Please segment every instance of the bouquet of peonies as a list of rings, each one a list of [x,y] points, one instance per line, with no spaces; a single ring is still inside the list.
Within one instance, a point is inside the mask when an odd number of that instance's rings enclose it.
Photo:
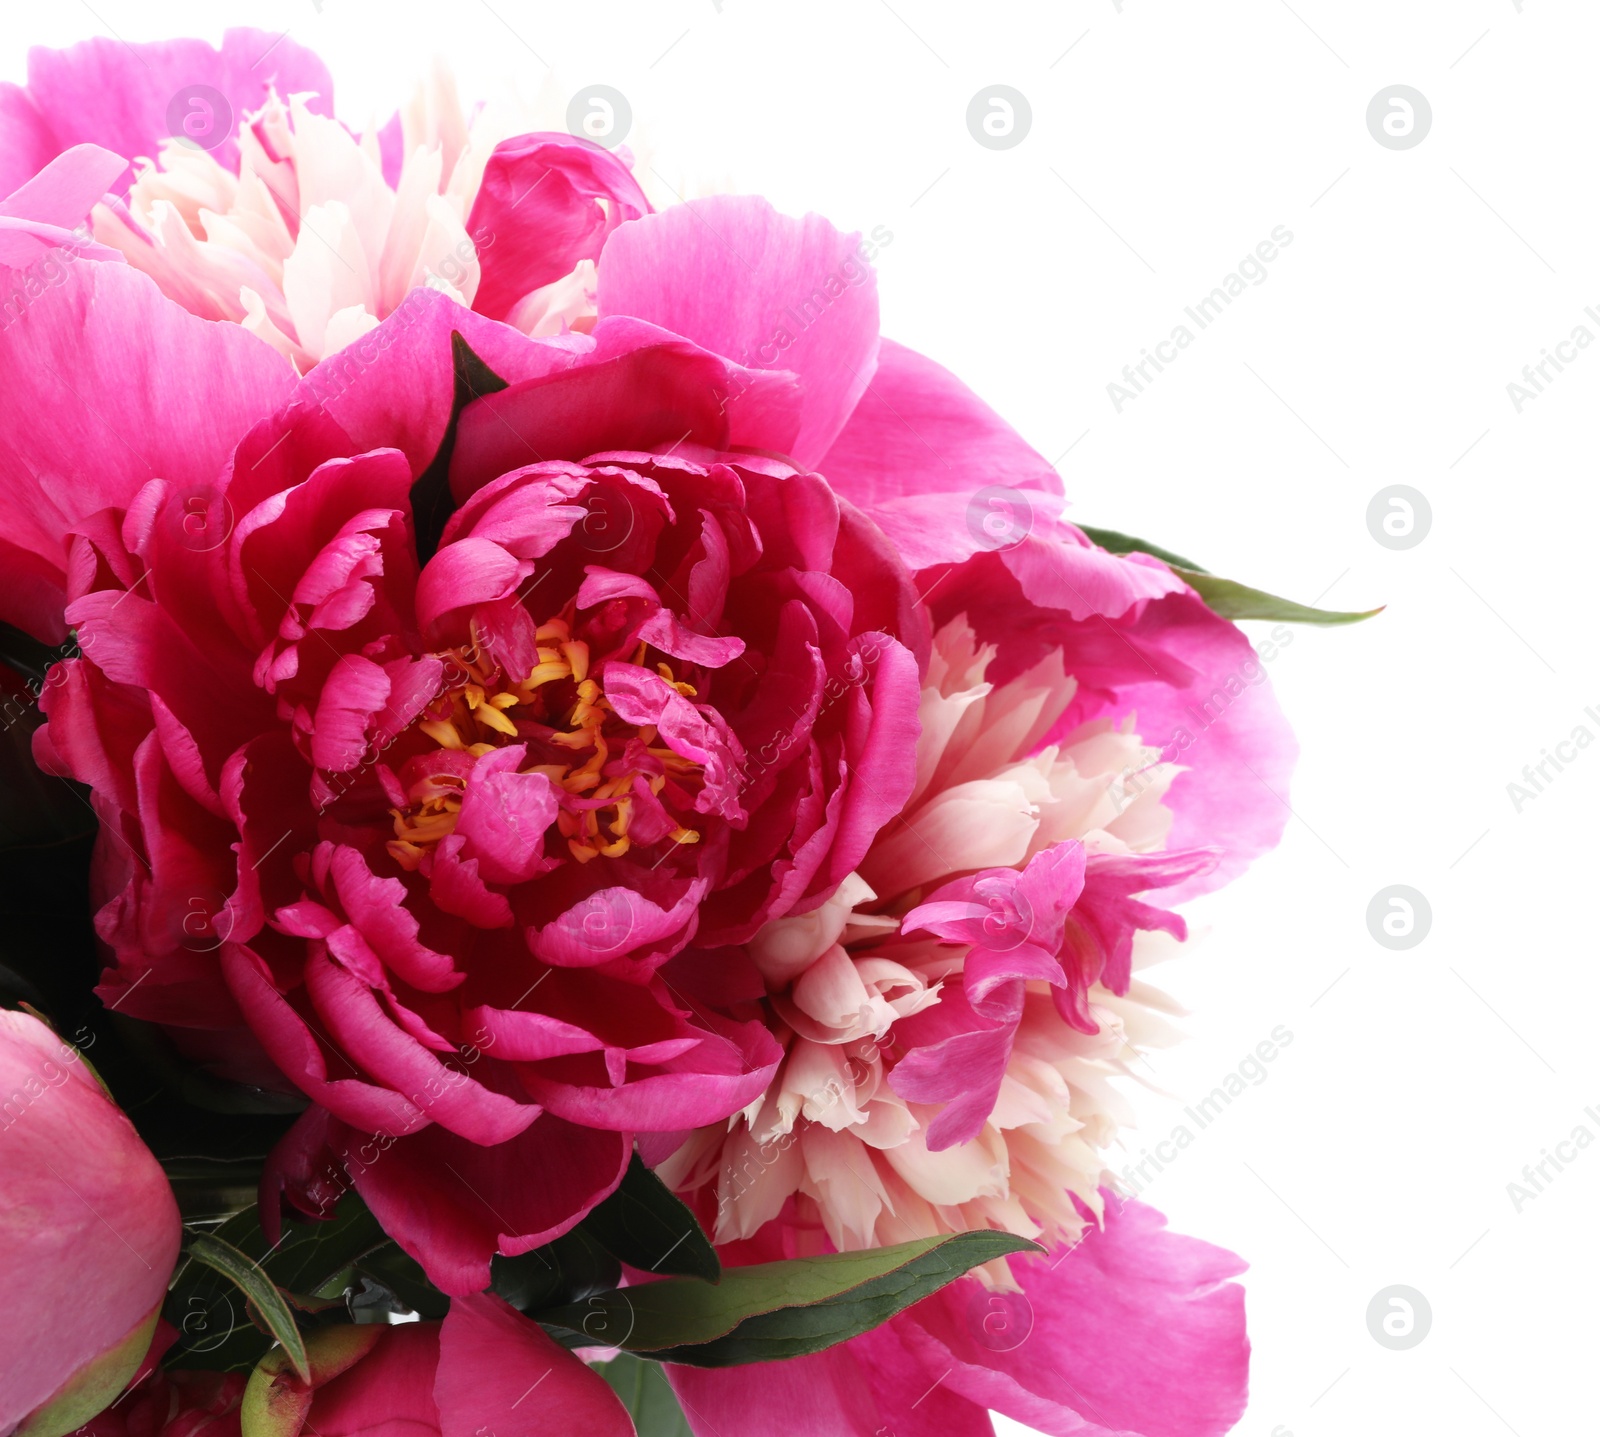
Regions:
[[[1137,1053],[1171,1038],[1172,1003],[1137,975],[1185,937],[1173,904],[1230,880],[1279,838],[1294,747],[1236,617],[1337,621],[1213,576],[1149,543],[1069,524],[1054,471],[951,373],[880,335],[870,242],[745,196],[653,206],[625,149],[506,108],[464,109],[440,72],[388,123],[358,136],[334,118],[328,71],[294,41],[239,29],[222,42],[34,50],[26,86],[0,87],[0,511],[6,937],[0,942],[0,1434],[291,1437],[372,1433],[987,1434],[991,1408],[1051,1433],[1220,1434],[1244,1409],[1248,1353],[1237,1261],[1119,1194],[1109,1169]]]

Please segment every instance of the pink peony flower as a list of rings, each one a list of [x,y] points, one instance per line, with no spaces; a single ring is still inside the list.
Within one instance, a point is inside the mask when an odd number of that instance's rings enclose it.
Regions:
[[[111,1401],[135,1372],[149,1347],[182,1235],[178,1209],[161,1168],[79,1055],[31,1015],[0,1009],[0,1251],[4,1251],[8,1293],[0,1320],[0,1431],[27,1437],[55,1437],[73,1430]]]
[[[281,1155],[292,1200],[328,1144],[387,1228],[452,1293],[482,1288],[493,1252],[518,1253],[555,1237],[619,1182],[634,1134],[718,1121],[761,1095],[781,1052],[755,1017],[699,1005],[660,970],[689,943],[739,944],[774,917],[825,902],[910,791],[922,631],[909,577],[881,536],[815,476],[770,455],[824,445],[845,417],[839,388],[748,369],[623,314],[600,319],[592,335],[533,341],[424,290],[346,355],[322,365],[254,426],[211,481],[140,480],[67,535],[67,615],[82,651],[52,690],[36,752],[47,769],[90,783],[103,827],[97,863],[98,931],[115,958],[100,992],[123,1012],[176,1027],[234,1033],[228,1076],[271,1084],[275,1067],[319,1105]],[[146,314],[175,332],[161,363],[249,338],[230,326],[193,329],[127,266],[85,266],[52,295],[52,313],[113,324]],[[755,282],[780,295],[844,260],[854,243],[819,221],[790,222],[747,200],[741,213],[766,252]],[[447,456],[456,509],[445,525],[412,510],[413,489],[444,441],[455,390],[452,330],[510,384],[466,409]],[[827,316],[848,368],[869,369],[876,338],[871,287],[854,287]],[[130,427],[130,450],[181,455],[215,414],[152,431],[152,413]],[[29,345],[63,338],[38,312],[4,351],[25,365]],[[684,281],[660,258],[659,285]]]

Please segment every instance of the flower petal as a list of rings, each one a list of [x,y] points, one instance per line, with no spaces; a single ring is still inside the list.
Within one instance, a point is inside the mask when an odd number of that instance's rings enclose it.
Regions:
[[[858,255],[859,235],[843,235],[820,216],[786,217],[758,197],[716,196],[689,202],[620,227],[607,242],[599,268],[601,316],[626,315],[641,318],[749,367],[788,370],[799,376],[803,391],[802,425],[789,451],[799,468],[813,469],[833,443],[872,376],[878,348],[878,307],[874,272]]]

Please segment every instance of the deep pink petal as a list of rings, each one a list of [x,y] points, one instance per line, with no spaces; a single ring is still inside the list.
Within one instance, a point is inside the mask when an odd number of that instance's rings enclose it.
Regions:
[[[1170,849],[1214,848],[1221,851],[1217,866],[1164,892],[1163,902],[1176,903],[1223,886],[1278,843],[1289,816],[1289,783],[1299,748],[1272,691],[1260,655],[1240,628],[1214,614],[1195,596],[1184,592],[1148,606],[1128,629],[1128,638],[1139,647],[1158,647],[1181,668],[1178,682],[1156,682],[1147,670],[1128,667],[1128,681],[1111,700],[1089,697],[1068,713],[1073,724],[1109,713],[1135,715],[1142,740],[1182,770],[1163,798],[1176,817],[1166,843]]]
[[[480,874],[488,882],[505,885],[525,883],[549,866],[544,857],[544,840],[560,806],[557,788],[545,774],[517,772],[518,766],[526,757],[525,745],[513,745],[482,756],[477,762],[467,786],[455,831],[466,840],[463,856],[477,862]]]
[[[198,320],[164,298],[151,281],[127,265],[75,264],[0,336],[0,392],[7,394],[7,422],[0,440],[0,503],[4,504],[9,540],[65,572],[67,535],[77,522],[110,506],[126,507],[145,482],[160,475],[179,491],[210,492],[234,446],[250,427],[282,402],[295,378],[286,360],[240,327]],[[0,599],[0,619],[24,618],[30,605],[10,587]],[[42,637],[58,639],[65,633],[60,622]]]
[[[403,1028],[383,1007],[373,990],[345,965],[333,960],[339,953],[335,935],[328,940],[328,956],[314,956],[305,966],[305,983],[327,1036],[367,1074],[396,1094],[404,1094],[427,1118],[476,1144],[503,1143],[524,1131],[538,1118],[540,1110],[533,1104],[484,1087],[475,1076],[445,1064],[440,1057]]]
[[[162,141],[173,137],[189,120],[196,141],[205,144],[223,166],[237,170],[239,154],[235,136],[247,110],[260,109],[273,87],[280,96],[310,92],[312,111],[332,116],[333,80],[321,60],[290,37],[256,29],[236,28],[225,31],[220,50],[195,38],[138,44],[100,36],[58,51],[37,46],[29,52],[26,108],[16,100],[0,105],[0,190],[13,190],[51,157],[78,143],[95,143],[129,160],[157,156]],[[208,91],[222,95],[228,113],[218,112]],[[187,103],[190,90],[199,104]]]
[[[330,1077],[327,1058],[304,1020],[272,984],[267,965],[247,948],[229,943],[221,949],[222,968],[230,989],[267,1052],[307,1095],[344,1121],[368,1131],[411,1132],[428,1121],[420,1109],[398,1093],[368,1081],[342,1056],[335,1058],[336,1072]]]
[[[61,1043],[43,1023],[23,1013],[0,1009],[0,1093],[6,1095],[0,1134],[0,1244],[7,1276],[7,1300],[0,1308],[0,1349],[6,1353],[0,1387],[0,1430],[9,1431],[52,1396],[76,1371],[126,1338],[160,1306],[183,1232],[167,1178],[129,1122],[88,1071],[80,1054]],[[95,1301],[80,1301],[81,1293],[93,1290]]]
[[[902,1344],[889,1327],[880,1327],[848,1343],[806,1357],[712,1369],[667,1364],[665,1370],[696,1437],[789,1437],[793,1434],[824,1434],[834,1437],[992,1437],[993,1427],[985,1410],[943,1387]]]
[[[969,498],[986,485],[1060,495],[1062,484],[1052,468],[1002,419],[949,371],[916,352],[885,338],[879,352],[877,370],[831,448],[817,465],[841,494],[863,507],[910,495],[949,491]]]
[[[878,347],[878,308],[874,270],[858,255],[859,235],[843,235],[814,213],[800,220],[781,215],[759,197],[717,196],[693,201],[620,227],[608,241],[599,266],[601,316],[630,315],[650,322],[749,367],[791,371],[800,378],[803,397],[802,424],[788,451],[800,468],[815,468],[837,436],[873,375]]]
[[[617,1394],[599,1374],[498,1297],[479,1293],[454,1298],[443,1324],[438,1372],[434,1387],[441,1437],[479,1437],[487,1431],[498,1437],[541,1437],[550,1432],[582,1434],[586,1437],[633,1437],[634,1427]]]
[[[646,214],[651,207],[627,166],[614,152],[585,139],[557,132],[522,135],[498,144],[490,157],[466,227],[477,247],[482,274],[473,305],[478,312],[503,321],[525,295],[567,275],[581,259],[597,260],[607,236],[620,223]]]
[[[437,1437],[439,1426],[434,1387],[440,1362],[441,1324],[420,1322],[388,1327],[368,1355],[316,1391],[303,1431],[316,1437]],[[214,1431],[209,1423],[194,1433]]]
[[[830,891],[860,864],[880,830],[900,812],[914,785],[921,681],[915,658],[905,646],[883,634],[865,634],[851,641],[845,672],[856,680],[838,704],[845,717],[845,741],[851,769],[845,801],[828,861],[816,886]]]
[[[727,365],[684,344],[665,343],[516,384],[472,402],[461,415],[450,469],[452,490],[459,501],[508,471],[545,460],[579,460],[604,451],[665,449],[685,440],[720,447],[727,439]]]
[[[1245,1267],[1235,1255],[1195,1239],[1170,1233],[1158,1211],[1108,1195],[1104,1229],[1091,1229],[1073,1249],[1007,1260],[1031,1308],[1032,1329],[1021,1343],[1003,1352],[984,1342],[982,1324],[970,1321],[975,1283],[962,1280],[892,1321],[897,1334],[933,1377],[944,1371],[946,1386],[970,1400],[1058,1437],[1217,1437],[1230,1429],[1245,1408],[1249,1357],[1242,1287],[1227,1281]]]
[[[830,1437],[875,1437],[886,1429],[869,1379],[853,1352],[842,1346],[809,1357],[712,1369],[667,1364],[666,1373],[697,1437],[724,1437],[731,1432],[743,1437],[787,1437],[800,1433],[826,1434]],[[898,1421],[890,1430],[900,1432]]]
[[[490,1260],[497,1251],[512,1256],[549,1242],[568,1230],[619,1185],[632,1151],[629,1134],[584,1129],[547,1114],[513,1140],[490,1147],[475,1145],[434,1126],[402,1139],[387,1133],[348,1133],[340,1150],[358,1190],[389,1234],[425,1268],[431,1280],[453,1298],[483,1291],[490,1282]]]
[[[91,210],[127,166],[126,160],[94,145],[79,145],[58,156],[43,171],[0,202],[0,265],[22,268],[42,259],[54,248],[71,252],[60,257],[60,261],[87,259],[121,262],[121,253],[75,233],[84,224]],[[35,276],[41,282],[50,282],[55,274]]]
[[[632,1072],[627,1068],[613,1075],[597,1058],[560,1060],[546,1064],[530,1064],[519,1069],[525,1086],[552,1113],[589,1127],[651,1131],[668,1131],[722,1121],[766,1092],[783,1054],[777,1042],[760,1022],[737,1023],[708,1017],[703,1021],[714,1026],[693,1049]]]
[[[1121,616],[1145,600],[1185,591],[1181,581],[1163,567],[1140,565],[1096,547],[1075,527],[1058,519],[1062,501],[1050,495],[1029,496],[1018,491],[983,498],[982,492],[956,491],[890,499],[867,511],[913,571],[951,563],[963,563],[982,553],[995,553],[1017,581],[1024,597],[1039,608],[1063,611],[1075,619]]]

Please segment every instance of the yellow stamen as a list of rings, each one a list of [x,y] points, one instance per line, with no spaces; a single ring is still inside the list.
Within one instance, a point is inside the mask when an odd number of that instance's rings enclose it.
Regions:
[[[423,721],[418,726],[422,732],[432,738],[442,747],[455,751],[461,751],[466,747],[460,735],[451,723],[444,721]]]
[[[496,731],[514,738],[518,733],[515,723],[498,708],[486,703],[477,712],[476,716],[480,723]]]
[[[575,861],[585,864],[597,856],[618,857],[630,851],[636,783],[643,778],[653,795],[662,795],[668,780],[696,776],[701,766],[662,744],[655,724],[635,726],[621,722],[591,671],[590,645],[572,638],[570,621],[556,618],[536,629],[537,662],[527,677],[516,681],[498,669],[485,636],[474,629],[472,646],[453,651],[463,683],[440,696],[416,728],[445,750],[481,757],[499,751],[502,741],[519,739],[519,725],[507,712],[525,705],[529,722],[552,727],[543,741],[571,753],[571,761],[529,765],[521,773],[541,773],[571,795],[586,795],[593,806],[580,811],[558,810],[554,825]],[[443,772],[421,776],[410,788],[408,805],[391,810],[396,838],[387,846],[399,866],[414,872],[429,861],[433,846],[456,831],[466,783],[454,774]],[[572,681],[576,690],[564,718],[539,691],[546,683]],[[635,738],[665,772],[650,774],[618,761],[632,751]],[[687,698],[696,697],[696,687],[676,678],[672,664],[664,660],[654,666],[660,677]],[[680,825],[669,834],[675,845],[702,841],[700,832]],[[631,661],[643,667],[650,646],[640,640]]]

